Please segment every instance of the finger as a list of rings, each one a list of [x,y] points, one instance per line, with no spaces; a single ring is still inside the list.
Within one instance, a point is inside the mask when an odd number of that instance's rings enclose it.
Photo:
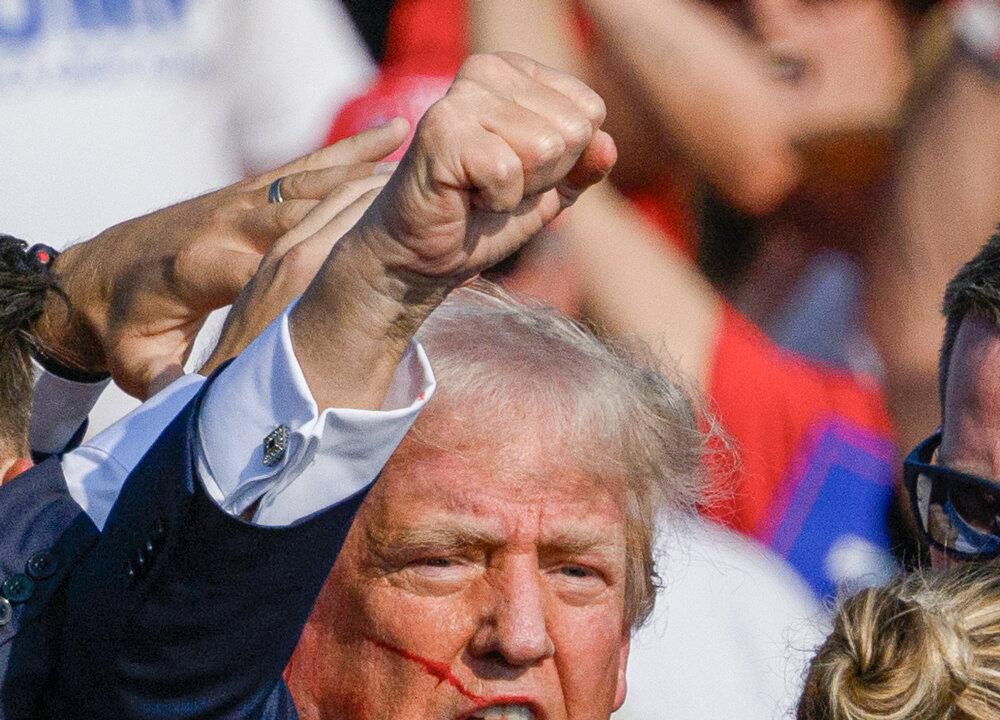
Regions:
[[[191,288],[196,289],[198,298],[203,302],[205,308],[214,309],[230,305],[254,275],[261,263],[262,255],[257,253],[225,249],[219,249],[213,254],[210,262],[200,262],[197,267],[183,268],[184,276]]]
[[[469,259],[470,264],[479,267],[490,267],[512,255],[526,243],[561,211],[561,201],[555,189],[526,198],[510,213],[481,217],[472,231],[479,239]]]
[[[464,179],[463,185],[474,189],[473,202],[481,208],[498,213],[509,212],[518,206],[524,196],[525,178],[520,157],[503,138],[482,128],[476,128],[469,133],[478,137],[473,142],[461,144],[461,162]]]
[[[330,254],[335,245],[358,221],[380,192],[382,188],[372,188],[355,198],[337,213],[315,233],[289,247],[279,261],[279,266],[271,285],[287,286],[285,290],[279,294],[285,304],[304,290]]]
[[[487,56],[492,61],[481,63],[481,67],[473,67],[474,74],[456,81],[454,89],[460,92],[471,84],[473,93],[477,87],[497,97],[504,98],[541,116],[557,128],[568,148],[581,150],[588,143],[595,129],[586,112],[569,96],[533,78],[497,56]],[[483,116],[489,116],[486,107]]]
[[[286,176],[280,179],[280,190],[283,202],[305,199],[320,200],[324,199],[340,185],[344,183],[378,174],[391,173],[390,164],[364,162],[331,167],[318,170],[306,171]],[[255,205],[263,205],[269,202],[270,185],[253,190]]]
[[[583,191],[607,177],[617,160],[617,149],[613,139],[606,132],[599,130],[573,167],[567,174],[563,181],[557,186],[558,193],[562,200],[562,208],[567,207],[573,203]]]
[[[523,195],[530,195],[552,187],[573,166],[579,153],[586,143],[580,145],[580,150],[572,151],[559,126],[551,122],[547,116],[541,115],[517,103],[500,98],[483,90],[481,100],[477,100],[477,107],[481,108],[480,123],[484,129],[498,136],[513,150],[520,160],[524,179]],[[584,119],[585,132],[589,134],[589,127]]]
[[[459,193],[470,192],[474,203],[478,206],[495,212],[505,212],[516,208],[523,196],[524,176],[521,161],[516,152],[498,135],[483,128],[474,117],[470,117],[468,97],[462,99],[450,94],[430,108],[424,116],[417,131],[414,144],[403,159],[398,177],[403,181],[415,184],[417,194],[441,194],[451,189]],[[413,167],[414,158],[425,158],[429,167]],[[426,183],[434,186],[428,190]],[[443,153],[442,148],[452,150]]]
[[[409,122],[400,116],[378,127],[367,130],[316,151],[262,175],[256,178],[246,186],[250,188],[260,188],[265,187],[278,178],[306,171],[319,170],[339,165],[345,165],[363,162],[378,162],[399,148],[406,139],[409,132]]]
[[[573,102],[575,106],[587,116],[594,130],[602,127],[607,115],[606,105],[600,95],[574,75],[549,67],[517,53],[505,51],[496,54],[501,58],[537,82],[550,88]]]
[[[305,217],[274,244],[268,254],[268,261],[282,256],[291,247],[318,232],[360,198],[370,192],[373,199],[389,179],[389,175],[379,174],[345,183],[337,187],[332,193],[309,212]]]
[[[284,234],[297,225],[321,202],[316,200],[289,200],[281,203],[268,203],[242,212],[236,222],[241,235],[255,240],[255,247],[265,254]]]

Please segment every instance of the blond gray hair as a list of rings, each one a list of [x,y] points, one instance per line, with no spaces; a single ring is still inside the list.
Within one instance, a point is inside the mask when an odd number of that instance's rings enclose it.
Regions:
[[[441,413],[462,415],[462,422],[450,424],[476,429],[469,442],[481,444],[483,426],[498,442],[491,443],[490,452],[516,451],[522,420],[542,428],[559,460],[571,461],[590,476],[602,481],[624,480],[627,554],[625,619],[628,627],[637,627],[652,611],[656,587],[653,551],[656,517],[662,509],[674,518],[693,512],[702,488],[702,460],[706,438],[691,400],[680,384],[667,378],[649,355],[626,343],[599,337],[589,329],[550,308],[520,301],[483,282],[457,291],[433,313],[417,335],[433,362],[438,389],[412,433],[420,442],[436,442],[421,433]]]

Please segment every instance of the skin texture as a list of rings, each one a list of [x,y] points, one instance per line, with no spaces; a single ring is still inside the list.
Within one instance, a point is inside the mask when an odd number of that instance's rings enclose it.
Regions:
[[[452,720],[488,704],[524,703],[545,720],[604,719],[624,701],[628,633],[624,625],[625,533],[618,487],[613,483],[596,484],[564,462],[553,462],[553,450],[533,440],[544,435],[540,428],[525,427],[516,448],[491,448],[491,453],[435,450],[408,439],[395,454],[362,507],[286,673],[297,707],[305,720],[325,718]],[[489,448],[488,437],[477,440]]]
[[[615,142],[600,129],[606,113],[602,99],[578,79],[512,53],[471,56],[463,65],[447,94],[428,109],[395,173],[355,227],[340,240],[290,316],[292,342],[304,376],[319,407],[379,408],[409,341],[426,318],[453,289],[516,251],[589,187],[607,176],[616,159]]]
[[[347,229],[340,213],[356,218],[361,213],[348,207],[371,187],[382,185],[377,162],[399,147],[406,135],[406,122],[396,121],[324,148],[266,174],[116,225],[90,240],[70,247],[52,265],[70,302],[68,307],[58,296],[50,298],[36,333],[47,354],[69,366],[93,373],[110,372],[120,387],[142,400],[180,375],[199,329],[210,311],[231,303],[253,277],[266,254],[265,271],[272,272],[276,262],[298,242],[330,223],[322,241],[330,245]],[[280,176],[284,203],[268,203],[268,185]],[[228,348],[247,344],[254,334],[239,337],[232,331]],[[277,314],[284,305],[264,308],[263,313]],[[287,264],[301,265],[296,251]]]
[[[1000,333],[992,323],[971,317],[962,321],[953,350],[945,394],[944,422],[942,428],[942,439],[937,461],[954,469],[992,479],[1000,478],[1000,375],[996,371],[1000,364]],[[932,551],[932,563],[935,568],[945,567],[950,561],[938,552]]]

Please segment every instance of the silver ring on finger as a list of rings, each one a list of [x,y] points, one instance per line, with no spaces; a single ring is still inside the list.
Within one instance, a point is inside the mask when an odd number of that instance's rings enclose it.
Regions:
[[[270,184],[268,188],[268,203],[282,203],[284,200],[281,189],[281,184],[285,177],[279,177]]]

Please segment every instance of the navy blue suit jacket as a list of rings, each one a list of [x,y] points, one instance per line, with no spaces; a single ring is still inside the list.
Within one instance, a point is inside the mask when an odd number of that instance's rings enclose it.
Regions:
[[[226,514],[206,495],[196,475],[193,442],[202,392],[170,425],[128,479],[101,534],[69,496],[57,462],[49,461],[0,489],[0,521],[5,529],[0,544],[0,569],[15,573],[37,549],[52,549],[61,570],[47,580],[36,582],[32,599],[15,607],[16,619],[0,630],[0,669],[4,670],[3,718],[261,718],[283,720],[297,717],[280,677],[363,497],[362,492],[292,528],[257,527]]]

